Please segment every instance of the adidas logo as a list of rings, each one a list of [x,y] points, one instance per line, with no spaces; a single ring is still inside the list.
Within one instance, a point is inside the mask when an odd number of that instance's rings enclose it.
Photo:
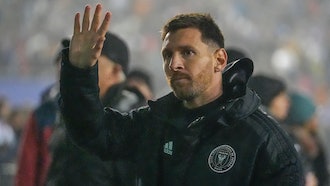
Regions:
[[[163,151],[165,151],[163,152],[169,155],[172,155],[173,153],[173,141],[168,141],[170,142],[165,143]]]

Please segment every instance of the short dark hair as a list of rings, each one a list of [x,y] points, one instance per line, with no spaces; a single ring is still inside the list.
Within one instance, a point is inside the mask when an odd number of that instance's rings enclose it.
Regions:
[[[147,71],[140,69],[134,69],[130,71],[127,76],[127,81],[129,81],[131,79],[136,79],[144,82],[148,85],[151,90],[153,90],[152,80],[150,75]]]
[[[264,74],[258,74],[253,76],[249,79],[249,80],[247,85],[257,93],[261,99],[262,104],[268,107],[271,104],[272,100],[282,92],[287,90],[286,84],[285,84],[284,80],[283,80],[278,77],[269,76]]]
[[[109,32],[107,32],[105,36],[106,38],[104,42],[101,54],[102,55],[106,56],[107,58],[111,60],[115,63],[121,65],[122,68],[125,75],[127,75],[129,66],[130,58],[130,52],[125,40],[124,40],[116,34]]]
[[[211,14],[201,13],[190,13],[186,14],[181,14],[177,15],[168,21],[163,27],[161,33],[161,39],[164,40],[167,33],[172,32],[174,32],[180,29],[189,28],[194,28],[198,29],[201,33],[202,41],[206,43],[211,41],[217,45],[221,48],[224,48],[224,37],[221,31],[218,26],[210,15]]]
[[[226,50],[228,57],[227,61],[230,62],[232,62],[245,57],[248,57],[245,51],[243,51],[243,49],[235,47],[227,47]]]

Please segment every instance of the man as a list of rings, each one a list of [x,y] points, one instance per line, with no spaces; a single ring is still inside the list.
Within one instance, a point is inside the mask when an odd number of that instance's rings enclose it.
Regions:
[[[82,22],[79,21],[80,13],[76,14],[72,42],[69,50],[64,51],[62,66],[60,91],[61,95],[60,105],[70,137],[74,140],[76,144],[103,159],[124,159],[137,161],[138,185],[273,185],[303,185],[303,178],[300,161],[294,148],[287,135],[274,120],[258,109],[260,102],[257,96],[251,90],[243,88],[248,78],[252,73],[252,63],[248,58],[232,63],[227,68],[227,57],[221,32],[210,16],[202,14],[183,14],[173,17],[162,29],[162,48],[163,66],[166,78],[173,92],[155,101],[149,101],[148,106],[133,110],[128,113],[122,113],[110,108],[104,109],[98,97],[97,77],[98,59],[103,43],[105,33],[110,22],[111,13],[107,11],[104,18],[101,22],[102,5],[97,4],[91,24],[89,19],[91,10],[90,5],[86,6]]]

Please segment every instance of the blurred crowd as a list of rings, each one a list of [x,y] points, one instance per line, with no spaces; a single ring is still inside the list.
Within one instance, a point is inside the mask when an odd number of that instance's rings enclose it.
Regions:
[[[163,95],[168,91],[161,69],[162,63],[159,52],[160,42],[159,32],[162,24],[170,17],[179,12],[189,12],[193,11],[210,13],[219,24],[225,36],[226,46],[239,46],[245,49],[253,58],[256,64],[256,71],[277,72],[292,84],[302,86],[310,90],[315,90],[314,84],[328,83],[330,71],[329,62],[329,47],[330,35],[328,31],[330,27],[329,14],[330,2],[325,0],[307,0],[303,1],[295,0],[290,1],[282,0],[265,2],[261,0],[244,1],[240,0],[227,0],[221,1],[211,0],[206,3],[197,0],[167,1],[137,0],[132,1],[126,0],[89,0],[85,1],[63,0],[53,1],[31,0],[22,1],[16,0],[2,0],[0,10],[0,21],[6,24],[0,24],[1,37],[0,50],[0,83],[9,80],[13,82],[21,80],[39,80],[50,82],[55,79],[54,71],[50,68],[51,57],[58,45],[58,41],[64,36],[70,36],[72,32],[72,22],[71,18],[74,13],[82,10],[86,3],[93,4],[100,2],[113,13],[110,29],[126,39],[132,52],[132,60],[131,67],[141,67],[148,70],[155,78],[155,93],[156,97]]]
[[[3,96],[0,96],[0,185],[2,186],[9,185],[13,185],[13,178],[16,173],[17,155],[20,142],[21,136],[25,127],[29,113],[30,113],[32,108],[26,107],[12,107],[9,102],[7,98]]]
[[[125,40],[130,51],[130,62],[127,67],[126,81],[124,95],[128,85],[136,88],[137,95],[146,100],[156,98],[170,91],[163,77],[161,56],[159,52],[161,45],[159,29],[166,19],[177,13],[194,11],[203,12],[208,12],[215,17],[225,36],[227,46],[237,48],[254,61],[255,69],[254,74],[249,83],[250,88],[255,90],[261,98],[264,109],[271,114],[291,136],[304,161],[306,169],[306,185],[329,185],[330,155],[330,93],[330,19],[330,1],[323,0],[289,1],[285,0],[271,1],[254,0],[248,1],[239,0],[223,1],[210,0],[206,2],[187,0],[180,1],[126,0],[110,0],[101,2],[113,12],[111,30]],[[53,69],[54,55],[58,53],[59,43],[63,37],[70,37],[73,13],[81,10],[87,2],[94,5],[97,1],[85,1],[63,0],[53,1],[31,0],[2,0],[0,8],[0,22],[6,24],[0,24],[1,37],[0,50],[0,83],[9,80],[13,82],[25,79],[41,79],[50,85],[58,79],[57,71]],[[44,98],[40,97],[36,104],[12,104],[2,85],[0,84],[0,185],[14,185],[14,180],[18,170],[17,166],[22,142],[22,137],[33,114],[43,102]],[[110,103],[126,110],[130,107],[121,103]],[[58,90],[53,95],[50,89],[47,95],[54,98]],[[19,96],[24,96],[24,92],[14,92]]]

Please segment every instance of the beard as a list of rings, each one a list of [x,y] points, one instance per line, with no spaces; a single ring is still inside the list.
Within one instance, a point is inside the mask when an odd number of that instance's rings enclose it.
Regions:
[[[171,86],[173,90],[174,94],[178,99],[183,100],[189,101],[193,99],[197,95],[197,91],[191,86],[189,87],[185,87]]]
[[[181,100],[189,101],[199,96],[207,89],[211,82],[212,75],[206,70],[208,69],[204,69],[194,77],[190,77],[190,76],[185,74],[181,74],[173,75],[169,83],[176,97]],[[179,81],[178,78],[182,78]]]

